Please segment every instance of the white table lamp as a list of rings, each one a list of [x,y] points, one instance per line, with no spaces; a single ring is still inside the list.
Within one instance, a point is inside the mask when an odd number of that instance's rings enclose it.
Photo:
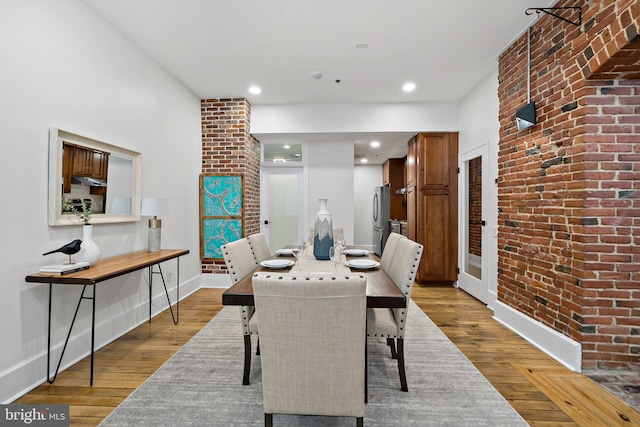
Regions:
[[[149,219],[148,226],[148,252],[159,252],[161,247],[161,220],[156,217],[168,215],[168,204],[166,198],[143,198],[140,216],[153,216]]]

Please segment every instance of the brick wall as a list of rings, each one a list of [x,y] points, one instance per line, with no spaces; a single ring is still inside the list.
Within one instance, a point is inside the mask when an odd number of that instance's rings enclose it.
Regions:
[[[480,257],[482,256],[482,228],[481,221],[483,220],[482,215],[482,161],[481,156],[468,161],[468,205],[469,209],[468,216],[468,252],[473,255]]]
[[[246,99],[240,98],[229,98],[227,99],[211,99],[201,100],[202,154],[202,173],[219,173],[244,174],[244,202],[245,222],[244,236],[249,235],[260,231],[259,219],[260,215],[260,143],[250,135],[250,105]],[[202,273],[213,273],[226,274],[225,262],[221,259],[202,261]]]
[[[630,0],[612,1],[560,1],[555,7],[583,6],[583,27],[578,27],[545,15],[531,28],[531,100],[535,101],[538,117],[537,126],[518,132],[514,118],[515,110],[527,102],[527,35],[523,36],[501,55],[499,62],[500,139],[499,160],[499,225],[498,296],[500,301],[581,343],[583,347],[583,369],[640,367],[640,252],[637,248],[640,230],[640,79],[639,71],[638,37],[640,3]],[[563,16],[578,20],[577,12],[563,11]]]

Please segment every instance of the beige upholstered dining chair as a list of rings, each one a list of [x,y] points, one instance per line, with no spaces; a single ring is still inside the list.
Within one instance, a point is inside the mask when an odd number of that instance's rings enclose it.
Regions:
[[[366,306],[366,277],[362,274],[355,274],[339,277],[302,277],[289,274],[267,273],[258,272],[252,277],[256,309],[260,314],[259,330],[261,345],[261,357],[265,426],[272,426],[273,414],[288,414],[357,417],[357,426],[362,426],[365,406]]]
[[[391,348],[392,357],[397,358],[400,381],[402,391],[408,391],[404,360],[404,338],[406,329],[408,309],[412,290],[423,250],[423,246],[407,238],[403,238],[398,240],[394,255],[390,266],[387,272],[396,285],[405,295],[407,303],[405,308],[399,309],[377,308],[371,308],[367,310],[367,331],[369,337],[378,337],[387,338],[387,342]]]
[[[270,259],[272,255],[265,237],[263,233],[257,233],[249,236],[248,237],[249,242],[254,254],[257,263]]]
[[[381,268],[386,272],[388,272],[395,254],[395,251],[397,247],[397,243],[402,239],[406,237],[398,233],[391,232],[388,237],[381,257],[380,264]]]
[[[234,284],[241,280],[255,269],[259,263],[250,242],[249,238],[243,238],[226,244],[221,247],[221,251],[229,274]],[[251,335],[258,335],[257,320],[257,316],[254,315],[256,309],[252,306],[241,306],[240,309],[242,329],[244,336],[244,360],[243,385],[248,385],[249,381],[251,360]],[[259,354],[259,346],[256,354]]]

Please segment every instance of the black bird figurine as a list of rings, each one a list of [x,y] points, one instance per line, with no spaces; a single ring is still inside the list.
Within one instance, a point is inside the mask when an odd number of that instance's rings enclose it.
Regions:
[[[60,252],[69,255],[69,260],[68,264],[73,264],[71,259],[71,255],[75,254],[80,251],[81,247],[82,240],[77,239],[55,250],[44,253],[43,255],[48,255],[54,253]]]

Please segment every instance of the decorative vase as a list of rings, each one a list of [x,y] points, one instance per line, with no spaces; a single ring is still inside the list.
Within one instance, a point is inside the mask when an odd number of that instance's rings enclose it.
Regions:
[[[333,235],[332,218],[331,214],[327,209],[327,199],[319,199],[320,204],[320,208],[316,215],[315,230],[313,246],[313,251],[314,255],[317,260],[329,260],[329,250],[333,245]]]
[[[85,262],[83,261],[89,262],[89,265],[92,266],[100,259],[101,255],[100,249],[93,239],[93,230],[92,225],[83,225],[83,237],[80,250],[75,256],[75,260],[78,261]]]

